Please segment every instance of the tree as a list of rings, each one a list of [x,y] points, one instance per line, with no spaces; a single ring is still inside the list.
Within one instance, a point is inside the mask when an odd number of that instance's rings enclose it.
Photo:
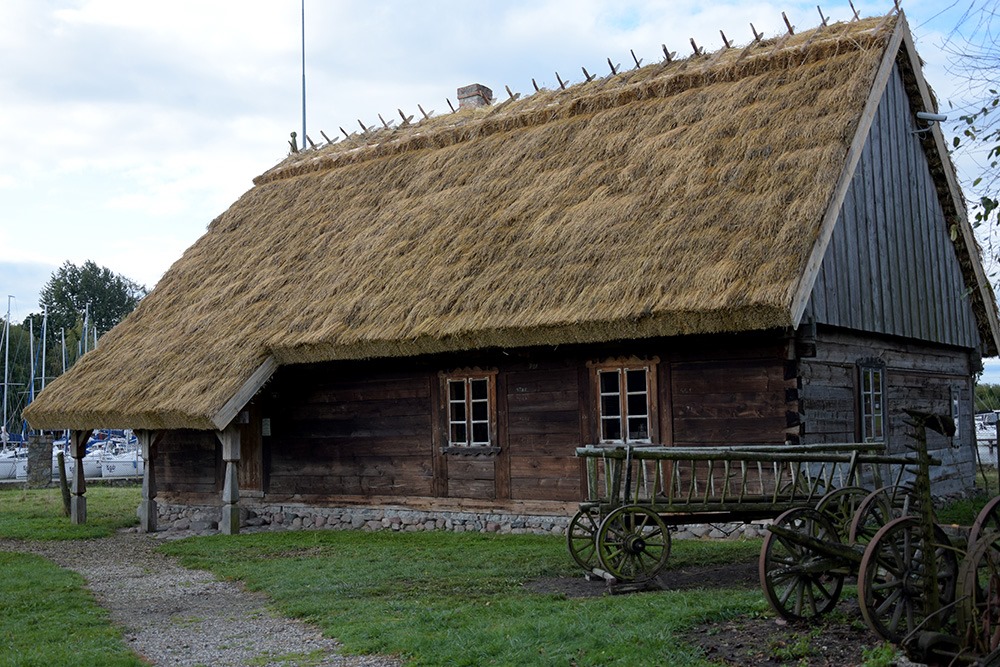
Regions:
[[[55,271],[41,292],[41,303],[48,305],[48,329],[53,332],[72,329],[83,320],[85,312],[89,313],[88,328],[103,333],[110,329],[134,309],[147,292],[145,287],[89,260],[81,266],[77,266],[68,261]]]
[[[1000,94],[995,86],[1000,74],[1000,36],[1000,16],[996,0],[971,0],[951,34],[945,46],[951,57],[950,73],[966,81],[968,103],[960,109],[960,134],[953,139],[953,148],[968,155],[980,173],[973,181],[968,193],[975,227],[1000,225],[1000,173],[996,170],[1000,164]]]

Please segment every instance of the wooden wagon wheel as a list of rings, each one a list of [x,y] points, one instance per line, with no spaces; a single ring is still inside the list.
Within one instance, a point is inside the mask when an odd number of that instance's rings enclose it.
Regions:
[[[600,523],[596,540],[597,556],[601,567],[621,582],[646,581],[655,577],[666,564],[670,551],[670,536],[666,525],[662,518],[650,508],[638,505],[625,505],[614,510]]]
[[[595,508],[589,508],[577,512],[570,521],[567,530],[567,546],[570,554],[574,561],[586,570],[591,571],[598,563],[596,542],[599,520],[599,510]]]
[[[833,609],[839,599],[845,575],[829,557],[815,552],[808,547],[792,539],[770,532],[764,538],[759,564],[760,581],[769,604],[779,615],[791,620],[814,618]],[[813,508],[793,508],[778,516],[773,524],[794,530],[797,533],[829,542],[839,543],[840,539],[831,521],[823,514]]]
[[[817,504],[816,509],[827,517],[833,525],[841,541],[849,540],[850,530],[852,522],[860,505],[869,496],[869,490],[858,486],[849,486],[834,490],[824,495]]]
[[[964,641],[967,648],[979,655],[985,655],[1000,649],[1000,532],[988,528],[976,542],[970,542],[971,549],[959,567],[957,620],[959,635]]]
[[[904,486],[884,486],[870,493],[858,506],[850,525],[848,533],[848,540],[850,544],[868,544],[880,528],[896,518],[916,512],[916,500],[911,494],[911,488]]]
[[[985,531],[990,530],[1000,533],[1000,495],[990,500],[980,511],[970,530],[969,539],[969,547],[970,551],[974,548],[974,544]]]
[[[905,516],[893,520],[878,530],[868,545],[861,560],[858,577],[859,605],[863,616],[871,629],[889,641],[901,643],[906,636],[932,614],[943,613],[942,624],[947,618],[946,609],[955,599],[958,565],[955,551],[944,531],[935,523],[933,540],[928,544],[919,517]],[[922,555],[926,549],[933,549],[937,570],[938,606],[934,609],[924,596],[926,578]]]

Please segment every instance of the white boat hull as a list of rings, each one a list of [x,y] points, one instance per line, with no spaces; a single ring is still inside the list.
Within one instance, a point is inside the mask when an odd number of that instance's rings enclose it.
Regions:
[[[16,460],[10,456],[6,458],[0,458],[0,479],[11,479],[15,478],[16,466]]]
[[[105,458],[100,462],[103,477],[133,477],[142,475],[144,471],[143,460],[141,457],[130,457],[128,458]]]

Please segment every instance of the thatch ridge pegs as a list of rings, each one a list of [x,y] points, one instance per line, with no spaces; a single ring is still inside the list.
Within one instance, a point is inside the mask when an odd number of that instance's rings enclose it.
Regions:
[[[611,59],[607,57],[607,62],[611,71],[612,76],[616,75],[618,74],[618,70],[621,66],[620,63],[616,65],[612,63]]]
[[[293,130],[290,134],[290,138],[289,142],[288,142],[291,148],[291,153],[298,153],[299,151],[296,139],[298,134]]]
[[[585,67],[581,67],[581,69],[584,75],[586,82],[588,83],[594,79],[596,75],[590,75],[586,69]]]
[[[378,114],[378,117],[381,122],[386,130],[391,129],[390,123],[387,122],[381,115],[382,114]]]
[[[413,115],[407,116],[404,113],[401,109],[397,109],[398,112],[402,120],[402,126],[406,126],[409,125],[413,118]]]
[[[451,104],[450,98],[446,98],[446,101],[452,113],[456,113],[456,110],[452,103]]]
[[[342,133],[343,135],[344,133],[345,138],[349,139],[351,137],[341,125],[339,128]]]
[[[558,72],[555,72],[556,77],[561,89],[565,90],[566,83],[562,80]]]
[[[828,17],[825,17],[819,5],[816,6],[817,10],[821,19],[821,27],[827,27],[828,23]]]
[[[519,99],[520,95],[519,93],[513,93],[508,85],[505,84],[505,89],[511,101]]]
[[[860,16],[858,11],[857,10],[854,6],[852,0],[849,0],[849,4],[854,16],[852,20],[852,21],[856,21],[860,20]]]
[[[327,144],[331,144],[335,143],[336,140],[332,140],[326,135],[324,131],[320,130],[321,137],[322,135],[325,140],[326,140]]]
[[[634,50],[630,49],[630,52],[632,56],[636,66],[636,69],[640,68],[643,61],[643,59],[640,59],[636,57]]]
[[[720,28],[720,35],[722,39],[724,46],[725,49],[729,49],[731,47],[731,43],[730,42],[726,37],[723,31]]]
[[[673,58],[677,53],[669,51],[665,44],[661,44],[662,48],[665,57],[665,61],[668,63],[672,62]]]
[[[696,56],[704,54],[704,50],[699,48],[693,38],[689,38],[690,43],[693,49],[695,57]]]
[[[782,17],[785,23],[788,30],[788,35],[794,35],[794,28],[787,17],[785,13],[786,12],[782,12]]]
[[[317,146],[309,136],[307,133],[305,136],[307,141],[311,148],[315,149]]]
[[[358,118],[358,123],[361,128],[363,136],[367,136],[370,132],[371,128],[366,127],[364,123],[359,119]]]
[[[756,42],[760,42],[763,37],[763,33],[758,33],[752,23],[750,23],[750,25],[752,32],[754,36],[754,41]]]
[[[433,110],[429,113],[424,110],[420,104],[417,104],[418,108],[423,116],[425,120],[428,120],[433,112]]]
[[[540,89],[535,79],[533,77],[532,80],[532,84],[536,93],[540,91]]]

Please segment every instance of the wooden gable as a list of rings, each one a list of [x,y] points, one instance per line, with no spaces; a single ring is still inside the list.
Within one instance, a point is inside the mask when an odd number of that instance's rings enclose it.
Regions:
[[[916,120],[898,62],[888,78],[819,270],[807,311],[817,323],[980,350],[982,343],[970,298],[972,287],[966,285],[956,248],[951,238],[948,223],[918,130],[924,125]]]

